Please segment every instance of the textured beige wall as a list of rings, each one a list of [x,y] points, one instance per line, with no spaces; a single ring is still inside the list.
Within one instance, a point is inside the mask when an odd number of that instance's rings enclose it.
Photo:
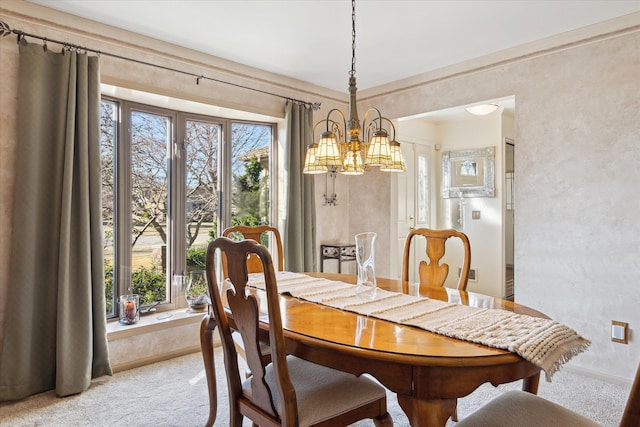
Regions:
[[[515,263],[518,291],[524,303],[541,309],[551,316],[570,324],[594,341],[590,351],[576,361],[579,366],[629,378],[640,359],[640,312],[636,305],[640,300],[640,224],[636,214],[640,205],[640,47],[640,33],[636,33],[540,58],[519,69],[520,78],[532,83],[518,91],[516,121],[518,146],[515,161],[518,168],[516,202],[518,209],[516,219]],[[629,322],[632,332],[631,344],[623,345],[610,342],[610,320]]]
[[[147,333],[136,333],[126,337],[115,338],[109,337],[109,354],[112,371],[117,372],[182,355],[200,351],[200,341],[199,337],[200,323],[197,319],[190,324],[157,330]],[[214,333],[215,345],[220,345],[218,333]]]
[[[640,355],[640,318],[636,305],[640,299],[640,243],[640,225],[636,218],[640,197],[640,94],[640,13],[615,24],[598,25],[596,30],[571,34],[562,49],[550,49],[548,42],[527,47],[518,59],[499,62],[484,58],[465,68],[457,66],[359,94],[361,112],[374,105],[391,119],[509,95],[516,96],[516,163],[518,168],[516,202],[515,249],[518,301],[533,307],[576,329],[594,342],[590,350],[571,361],[569,366],[608,378],[631,379]],[[329,107],[346,99],[346,94],[338,94],[244,67],[99,25],[94,25],[24,2],[5,0],[0,6],[0,18],[16,28],[162,64],[213,74],[296,98],[323,102],[323,110],[315,114],[316,121],[324,115]],[[339,177],[337,188],[340,203],[335,207],[322,206],[323,178],[318,178],[316,189],[318,211],[317,240],[350,240],[357,231],[380,229],[378,253],[382,255],[389,244],[391,181],[388,175],[373,172],[362,177]],[[191,78],[178,78],[173,74],[102,58],[104,81],[163,94],[276,116],[283,114],[283,100],[210,83],[196,86]],[[17,68],[16,41],[0,40],[0,129],[0,213],[0,302],[6,289],[12,182],[12,159],[15,142]],[[628,346],[609,342],[610,320],[628,321],[632,332]],[[377,274],[382,275],[389,269],[388,262],[380,261]]]
[[[533,307],[574,328],[594,342],[589,351],[572,360],[569,366],[608,378],[631,379],[636,369],[640,352],[640,312],[637,307],[640,297],[640,223],[636,218],[640,205],[640,36],[640,15],[636,14],[633,26],[626,32],[617,32],[563,49],[476,71],[415,86],[406,91],[371,97],[363,103],[374,105],[392,117],[401,117],[513,94],[516,101],[515,124],[516,158],[515,277],[517,302]],[[610,337],[611,319],[629,323],[631,340],[627,345],[612,343]],[[367,192],[353,184],[350,191],[355,194]]]

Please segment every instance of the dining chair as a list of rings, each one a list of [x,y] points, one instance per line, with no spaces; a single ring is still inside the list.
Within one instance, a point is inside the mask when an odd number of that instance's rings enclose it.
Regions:
[[[443,286],[448,275],[449,271],[449,265],[445,263],[440,264],[440,260],[445,256],[445,244],[448,239],[452,237],[457,238],[462,242],[464,253],[463,260],[457,287],[460,290],[466,290],[469,275],[471,256],[471,251],[468,237],[464,233],[451,229],[445,229],[437,230],[426,228],[418,228],[410,231],[406,238],[403,257],[402,271],[403,293],[409,293],[409,266],[411,262],[411,245],[415,236],[423,236],[426,240],[426,253],[428,260],[421,260],[418,267],[420,285]]]
[[[285,341],[276,278],[271,256],[266,247],[252,240],[235,242],[225,237],[219,237],[208,245],[206,260],[206,271],[214,318],[220,333],[225,364],[229,396],[230,426],[241,427],[244,417],[249,418],[256,426],[344,426],[362,419],[372,418],[376,426],[392,426],[393,422],[387,411],[385,389],[377,383],[364,376],[357,376],[320,365],[286,354]],[[261,264],[264,277],[266,298],[257,298],[248,287],[248,255],[254,256]],[[253,375],[247,379],[242,379],[239,372],[237,354],[231,334],[232,328],[240,332],[246,345],[247,363]],[[265,364],[261,356],[258,334],[260,330],[261,314],[268,313],[268,332],[272,358],[271,363]],[[215,258],[218,253],[225,256],[228,268],[228,278],[219,287]],[[211,369],[207,371],[207,381],[216,381]],[[213,425],[211,416],[207,425]],[[211,359],[204,364],[214,363]]]
[[[228,237],[233,240],[250,239],[259,243],[263,243],[263,238],[268,238],[269,234],[273,237],[273,241],[275,242],[278,266],[278,271],[283,271],[284,267],[283,252],[282,242],[280,233],[277,228],[268,225],[248,226],[239,225],[226,228],[221,235]],[[256,256],[250,255],[249,254],[247,264],[248,273],[257,273],[262,271],[262,264]],[[233,331],[233,337],[237,352],[246,361],[246,354],[241,336],[237,331]],[[265,362],[269,362],[271,357],[269,345],[261,340],[261,350],[262,356]],[[222,263],[223,277],[228,277],[227,264],[223,259]],[[251,374],[250,370],[246,370],[245,375],[248,378]]]
[[[222,236],[231,238],[233,240],[237,240],[234,236],[238,236],[242,239],[251,239],[259,243],[262,243],[264,238],[271,234],[275,243],[276,255],[277,255],[278,271],[283,271],[284,269],[283,249],[281,237],[279,230],[276,228],[268,225],[248,226],[239,225],[228,227],[223,231]],[[261,264],[256,257],[251,256],[248,263],[249,273],[261,272]],[[226,272],[223,265],[223,272],[226,278]]]
[[[418,266],[419,280],[419,285],[439,286],[443,287],[449,272],[449,265],[445,263],[440,264],[440,260],[444,257],[445,253],[446,241],[450,238],[457,238],[461,241],[464,253],[462,265],[458,282],[457,289],[462,290],[466,290],[469,275],[471,256],[471,252],[469,240],[466,234],[452,229],[442,229],[438,230],[426,228],[418,228],[410,231],[406,238],[403,256],[402,273],[402,281],[403,293],[409,294],[409,267],[411,260],[411,245],[415,236],[423,236],[426,240],[426,253],[428,260],[421,260]],[[458,421],[457,408],[451,416],[453,421]]]
[[[522,391],[513,390],[504,393],[459,422],[455,427],[508,427],[516,425],[520,427],[554,426],[573,427],[600,427],[599,424],[562,406],[536,395]],[[619,427],[640,427],[640,363],[620,422]]]

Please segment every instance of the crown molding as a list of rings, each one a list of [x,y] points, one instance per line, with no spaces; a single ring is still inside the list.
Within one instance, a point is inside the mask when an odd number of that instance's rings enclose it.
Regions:
[[[620,17],[552,36],[532,42],[483,56],[400,80],[358,92],[360,101],[367,101],[440,81],[456,78],[488,69],[537,57],[551,54],[561,51],[640,31],[640,11]]]

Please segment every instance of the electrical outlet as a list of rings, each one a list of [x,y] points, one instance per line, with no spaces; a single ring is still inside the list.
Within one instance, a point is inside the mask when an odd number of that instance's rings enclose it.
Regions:
[[[627,333],[628,323],[616,321],[612,321],[611,330],[611,341],[620,343],[627,344]]]
[[[476,282],[477,280],[477,269],[470,268],[468,277],[468,281],[471,281]],[[461,267],[459,267],[458,270],[458,277],[462,276],[461,275]]]

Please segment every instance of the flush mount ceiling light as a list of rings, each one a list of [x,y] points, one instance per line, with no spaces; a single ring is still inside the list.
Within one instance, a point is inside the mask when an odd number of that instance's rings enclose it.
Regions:
[[[356,106],[355,49],[356,32],[355,27],[355,0],[352,0],[352,65],[349,74],[349,107],[348,118],[338,109],[331,109],[326,118],[314,125],[314,139],[319,125],[325,125],[318,142],[314,142],[307,147],[303,173],[311,174],[324,173],[330,171],[337,171],[343,174],[352,175],[358,175],[362,174],[371,167],[380,167],[380,170],[391,172],[401,172],[405,170],[405,164],[403,160],[400,145],[395,139],[395,127],[389,119],[382,116],[378,108],[370,108],[365,114],[361,128]],[[338,121],[331,118],[333,113],[339,116]],[[392,129],[392,138],[390,142],[388,129]],[[370,113],[374,116],[367,123],[367,118]]]
[[[491,103],[485,104],[471,106],[464,109],[471,114],[476,115],[480,115],[480,116],[489,114],[497,110],[500,106],[495,103]]]

